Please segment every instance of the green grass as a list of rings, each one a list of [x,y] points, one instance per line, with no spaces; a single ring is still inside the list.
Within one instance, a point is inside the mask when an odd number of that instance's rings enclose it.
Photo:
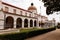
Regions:
[[[37,30],[41,30],[48,29],[48,28],[39,28],[33,27],[35,28],[29,28],[25,29],[24,27],[24,29],[20,29],[20,33],[28,32]],[[54,28],[55,27],[51,27],[49,28]]]
[[[42,30],[38,28],[29,28],[27,29],[20,29],[20,33],[27,32],[38,30]]]

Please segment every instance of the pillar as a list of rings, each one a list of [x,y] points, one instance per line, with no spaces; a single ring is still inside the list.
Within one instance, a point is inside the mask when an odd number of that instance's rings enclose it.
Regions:
[[[4,27],[4,20],[2,19],[0,19],[0,29],[4,29],[5,25]]]
[[[34,26],[34,19],[33,21],[33,28]]]
[[[24,28],[24,19],[22,19],[22,28]]]
[[[39,27],[39,21],[37,21],[37,27]]]
[[[5,25],[6,14],[1,11],[0,12],[0,29],[4,29]]]
[[[28,28],[30,28],[30,20],[28,20]]]
[[[16,20],[14,20],[14,28],[16,28]]]

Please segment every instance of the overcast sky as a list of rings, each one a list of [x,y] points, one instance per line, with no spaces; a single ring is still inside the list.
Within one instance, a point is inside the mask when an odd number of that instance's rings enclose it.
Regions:
[[[42,1],[36,0],[2,0],[5,2],[18,7],[22,8],[27,10],[28,8],[31,4],[32,3],[34,3],[34,7],[35,5],[36,7],[39,15],[40,14],[44,16],[47,16],[48,18],[50,20],[52,20],[54,17],[56,21],[57,19],[57,23],[60,19],[59,20],[60,16],[59,18],[60,14],[58,15],[57,16],[56,12],[53,14],[48,16],[46,14],[46,8],[44,7],[44,3]]]

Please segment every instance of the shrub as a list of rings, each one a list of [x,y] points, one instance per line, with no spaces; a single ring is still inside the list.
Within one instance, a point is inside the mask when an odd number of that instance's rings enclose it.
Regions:
[[[23,32],[14,34],[12,34],[0,35],[0,39],[3,40],[24,40],[26,38],[32,37],[38,35],[49,32],[55,30],[57,28],[50,28],[46,29],[41,29],[30,31]],[[25,30],[25,29],[24,28],[24,30]]]

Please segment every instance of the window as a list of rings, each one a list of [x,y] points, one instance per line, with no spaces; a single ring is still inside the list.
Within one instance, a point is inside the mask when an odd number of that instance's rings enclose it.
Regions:
[[[36,17],[36,14],[34,14],[34,17]]]
[[[21,16],[22,15],[22,11],[20,11]]]
[[[16,9],[15,9],[13,11],[16,15]]]
[[[29,17],[31,17],[31,14],[29,14]]]
[[[39,27],[41,24],[42,23],[39,23]]]
[[[27,16],[27,13],[25,13],[25,16]]]
[[[8,7],[5,7],[5,11],[9,12],[8,11]]]

